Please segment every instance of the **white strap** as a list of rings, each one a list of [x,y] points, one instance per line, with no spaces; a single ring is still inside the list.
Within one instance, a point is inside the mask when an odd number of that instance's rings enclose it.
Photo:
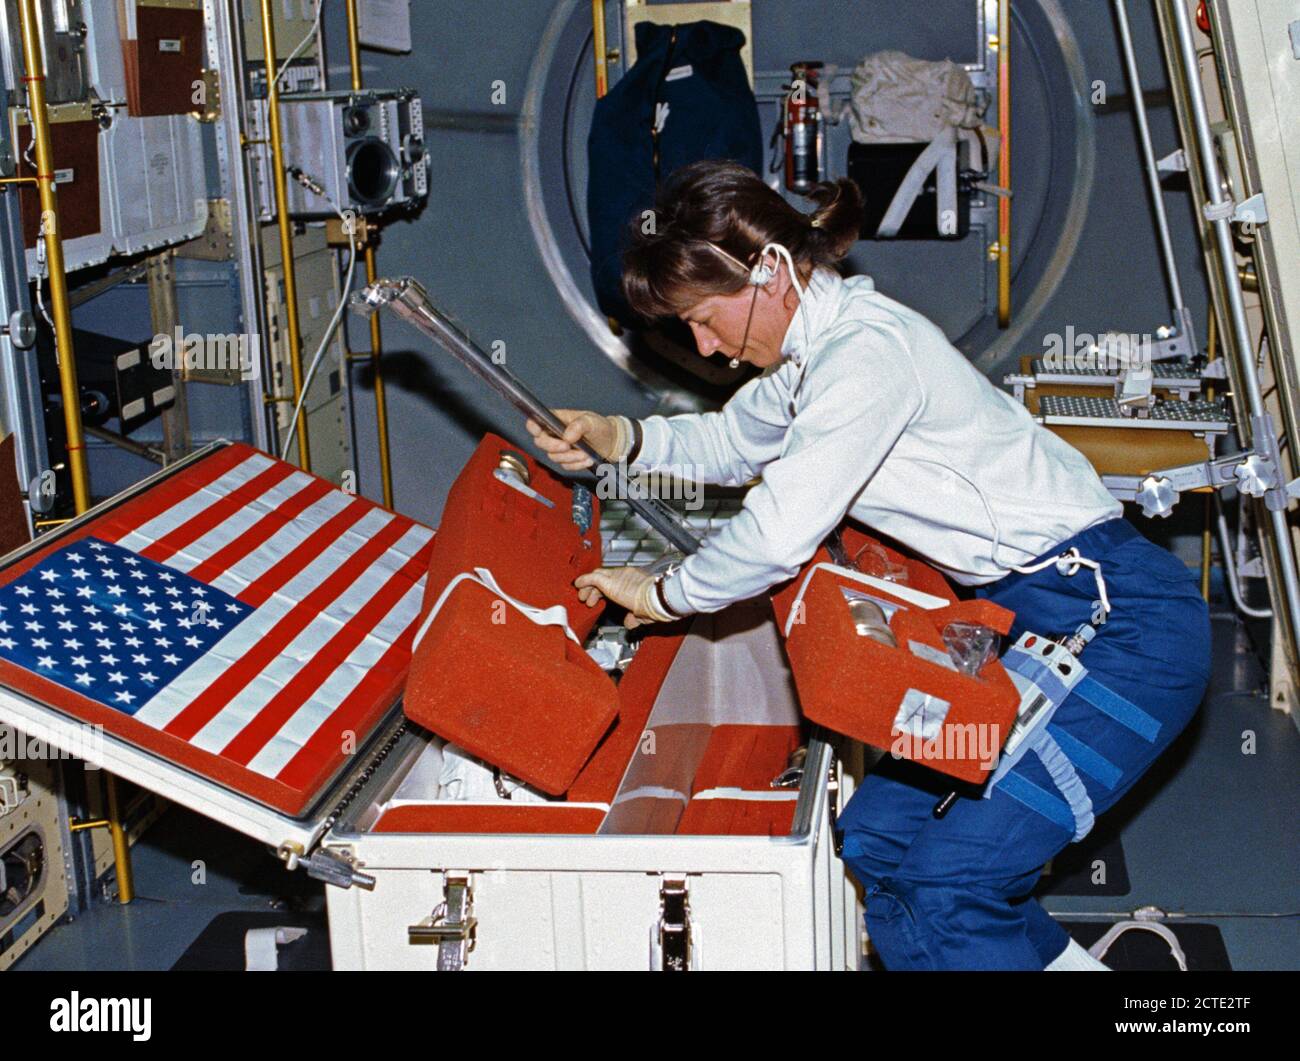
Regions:
[[[1188,972],[1186,956],[1173,932],[1166,926],[1157,922],[1132,920],[1114,924],[1101,939],[1088,948],[1088,954],[1099,961],[1103,959],[1114,942],[1120,935],[1132,930],[1143,930],[1152,932],[1161,937],[1168,945],[1174,958],[1182,972]]]
[[[614,800],[614,806],[636,799],[647,798],[679,801],[684,805],[689,802],[689,796],[683,792],[663,786],[647,785],[624,792],[619,793]]]
[[[1080,566],[1087,567],[1093,570],[1100,600],[1106,615],[1112,610],[1101,569],[1102,565],[1098,562],[1081,556],[1077,547],[1073,547],[1068,551],[1041,561],[1036,564],[1024,566],[1008,565],[1009,569],[1024,574],[1032,574],[1045,569],[1053,564],[1057,565],[1058,571],[1063,577],[1072,577]]]
[[[828,570],[838,576],[846,578],[926,610],[933,610],[949,606],[949,601],[910,587],[871,576],[855,570],[823,561],[813,566],[805,576],[790,610],[782,635],[788,637],[811,579],[819,570]]]
[[[717,787],[703,790],[695,794],[691,799],[698,800],[722,799],[758,802],[789,802],[798,800],[798,792],[794,790],[747,790],[734,787]]]
[[[567,612],[563,605],[555,605],[544,609],[529,605],[508,595],[501,590],[490,570],[483,568],[475,568],[473,573],[464,572],[450,580],[423,621],[413,641],[412,652],[418,647],[449,596],[462,581],[469,581],[481,585],[514,608],[534,623],[545,626],[553,625],[562,627],[567,637],[581,648],[581,642],[569,625]]]
[[[949,125],[922,151],[905,176],[879,226],[876,235],[880,238],[891,238],[896,236],[922,191],[931,172],[955,151],[957,136],[955,129]],[[941,211],[945,208],[941,193],[939,207]],[[943,183],[941,179],[939,190],[943,191]]]
[[[291,926],[277,926],[251,929],[245,933],[245,971],[278,971],[278,948],[304,937],[309,933],[306,928]]]

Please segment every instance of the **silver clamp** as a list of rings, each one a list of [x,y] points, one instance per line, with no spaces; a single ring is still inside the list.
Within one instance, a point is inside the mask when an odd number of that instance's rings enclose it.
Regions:
[[[1255,441],[1265,443],[1264,453],[1252,449],[1203,462],[1154,471],[1145,476],[1104,475],[1102,482],[1116,499],[1137,503],[1147,518],[1164,518],[1170,515],[1182,492],[1199,489],[1233,486],[1248,496],[1264,498],[1271,508],[1280,499],[1283,506],[1290,497],[1300,497],[1300,480],[1279,487],[1276,458],[1268,458],[1267,433],[1256,429]]]
[[[1231,222],[1258,225],[1268,223],[1269,217],[1266,202],[1262,193],[1258,193],[1238,203],[1228,199],[1218,203],[1207,202],[1203,209],[1204,217],[1212,223],[1226,220]]]
[[[417,924],[408,927],[408,940],[411,945],[434,944],[439,947],[436,967],[438,971],[459,971],[464,968],[468,954],[473,950],[476,943],[477,920],[473,915],[473,893],[468,873],[446,872],[444,876],[444,901],[436,907],[429,917]]]

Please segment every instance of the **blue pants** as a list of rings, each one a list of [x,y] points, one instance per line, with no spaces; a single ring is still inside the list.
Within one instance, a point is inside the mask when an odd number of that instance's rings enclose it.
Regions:
[[[1072,831],[996,787],[989,798],[960,798],[943,819],[933,818],[934,804],[954,786],[951,779],[911,762],[887,756],[865,780],[839,818],[845,861],[866,892],[866,927],[877,952],[888,969],[978,969],[1041,970],[1065,950],[1069,937],[1030,895],[1044,864],[1073,840]],[[1204,694],[1211,666],[1208,612],[1192,573],[1171,554],[1149,542],[1123,519],[1114,519],[1068,540],[1049,556],[1077,546],[1082,556],[1099,561],[1112,607],[1108,618],[1080,657],[1092,678],[1138,707],[1160,723],[1153,740],[1141,736],[1072,693],[1058,709],[1052,723],[1065,749],[1086,745],[1111,767],[1099,770],[1095,757],[1069,755],[1099,815],[1116,802],[1191,720]],[[1052,565],[1033,575],[1014,574],[980,589],[979,594],[1017,613],[1012,640],[1027,630],[1049,636],[1067,634],[1096,617],[1098,596],[1092,570],[1081,567],[1069,577]],[[1052,794],[1056,788],[1037,756],[1028,753],[1012,771]]]

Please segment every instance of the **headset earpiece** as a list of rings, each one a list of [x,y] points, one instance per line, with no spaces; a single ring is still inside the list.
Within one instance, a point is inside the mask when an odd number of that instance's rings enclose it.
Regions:
[[[765,286],[776,276],[776,266],[767,263],[766,254],[762,254],[750,273],[749,283],[757,288]]]

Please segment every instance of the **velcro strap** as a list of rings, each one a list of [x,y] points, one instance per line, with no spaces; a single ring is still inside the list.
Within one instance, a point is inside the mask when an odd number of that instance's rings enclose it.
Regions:
[[[1073,691],[1102,713],[1130,729],[1149,742],[1154,742],[1159,733],[1162,723],[1136,705],[1089,677],[1083,678]]]

